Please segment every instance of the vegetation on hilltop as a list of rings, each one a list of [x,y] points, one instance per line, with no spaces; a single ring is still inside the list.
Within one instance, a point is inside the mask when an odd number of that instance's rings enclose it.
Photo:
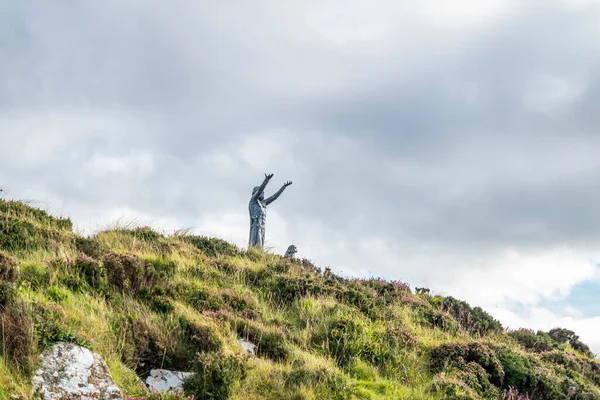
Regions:
[[[66,341],[89,347],[104,357],[118,386],[131,398],[174,399],[183,397],[148,394],[140,380],[154,367],[198,372],[185,384],[185,391],[197,399],[525,399],[600,399],[600,363],[573,332],[558,328],[547,333],[524,330],[509,332],[483,310],[451,297],[431,296],[425,290],[415,295],[407,284],[376,279],[343,279],[327,269],[322,271],[307,260],[290,260],[256,250],[244,251],[221,240],[182,234],[165,236],[149,228],[111,229],[86,238],[74,233],[69,219],[56,218],[19,202],[0,200],[0,318],[1,322],[0,399],[31,398],[30,378],[41,350],[57,342]],[[237,339],[244,338],[257,345],[257,357],[245,355]]]

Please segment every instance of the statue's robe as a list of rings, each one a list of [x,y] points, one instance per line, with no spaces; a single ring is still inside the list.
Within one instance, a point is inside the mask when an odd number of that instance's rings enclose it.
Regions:
[[[263,248],[265,237],[266,215],[267,207],[264,201],[257,199],[255,201],[251,201],[249,205],[250,223],[249,246],[252,247],[258,247]]]
[[[280,189],[270,197],[266,199],[260,199],[268,182],[266,179],[261,186],[254,188],[251,199],[249,203],[250,227],[249,242],[249,247],[258,247],[262,249],[264,245],[265,238],[266,216],[267,206],[277,199],[285,189],[285,186]]]

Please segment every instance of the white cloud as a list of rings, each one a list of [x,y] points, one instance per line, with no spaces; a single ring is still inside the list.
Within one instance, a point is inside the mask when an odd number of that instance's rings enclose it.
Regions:
[[[600,332],[600,316],[588,318],[584,318],[580,316],[564,316],[541,306],[528,308],[526,312],[522,313],[516,313],[506,309],[490,309],[489,312],[501,321],[504,325],[510,329],[526,328],[546,331],[558,327],[569,329],[575,332],[580,338],[580,340],[589,345],[594,353],[600,354],[600,338],[597,333]]]
[[[118,175],[130,177],[141,177],[146,176],[152,172],[154,168],[153,157],[151,152],[146,150],[131,150],[128,155],[120,156],[114,156],[99,154],[94,154],[90,160],[84,166],[91,175],[95,177],[105,177],[108,175]]]

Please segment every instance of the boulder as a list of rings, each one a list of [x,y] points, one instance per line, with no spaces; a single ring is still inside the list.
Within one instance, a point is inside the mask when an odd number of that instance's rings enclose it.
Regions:
[[[241,338],[240,337],[239,342],[243,350],[247,353],[253,355],[255,355],[255,351],[256,345],[255,345],[252,343]]]
[[[161,369],[156,370],[151,370],[150,374],[146,380],[146,384],[151,391],[179,393],[183,391],[183,381],[194,373],[189,372],[184,372],[172,371]]]
[[[93,399],[112,400],[122,400],[120,389],[115,385],[105,361],[97,354],[87,349],[71,343],[59,343],[44,351],[41,356],[39,364],[32,381],[36,398],[45,400],[74,399],[89,400]]]

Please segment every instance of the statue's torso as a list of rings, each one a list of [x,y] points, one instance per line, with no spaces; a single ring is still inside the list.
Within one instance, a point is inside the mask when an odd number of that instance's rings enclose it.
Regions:
[[[266,204],[258,200],[249,204],[249,210],[251,221],[251,225],[256,225],[264,226],[266,221],[266,213],[267,209]]]

